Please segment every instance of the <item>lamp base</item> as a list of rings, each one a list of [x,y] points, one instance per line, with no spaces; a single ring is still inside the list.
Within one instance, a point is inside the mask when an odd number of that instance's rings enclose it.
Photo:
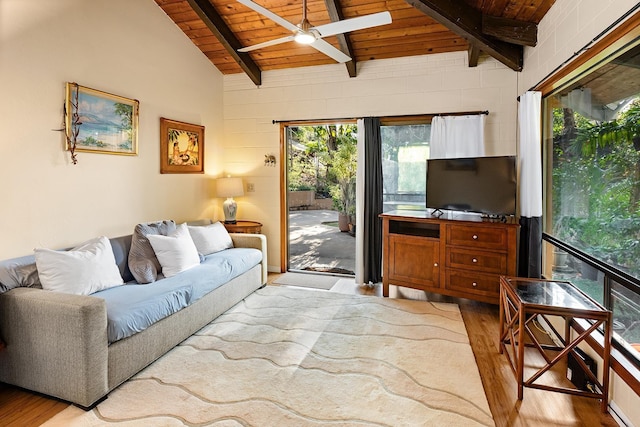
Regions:
[[[235,224],[236,222],[237,203],[233,199],[232,197],[228,197],[223,204],[223,210],[225,218],[225,223],[231,224]]]

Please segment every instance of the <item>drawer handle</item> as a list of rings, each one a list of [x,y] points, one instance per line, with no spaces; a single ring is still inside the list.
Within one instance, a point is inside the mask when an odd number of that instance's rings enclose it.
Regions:
[[[438,267],[438,263],[434,263],[434,267]]]
[[[472,285],[473,287],[477,287],[477,282],[473,282]]]
[[[473,258],[472,261],[473,263],[477,263],[479,261],[475,258]]]
[[[475,241],[476,240],[478,239],[478,236],[474,234],[472,237]]]

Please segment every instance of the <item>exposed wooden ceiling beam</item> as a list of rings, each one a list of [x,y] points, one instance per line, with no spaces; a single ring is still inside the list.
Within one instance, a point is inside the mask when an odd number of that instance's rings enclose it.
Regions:
[[[341,51],[351,57],[351,61],[345,63],[348,73],[350,77],[357,77],[357,71],[355,53],[350,38],[348,34],[336,34]],[[325,4],[330,18],[332,22],[340,21],[344,19],[344,15],[339,0],[325,0]]]
[[[514,44],[535,47],[537,43],[537,24],[533,22],[529,22],[506,18],[482,15],[482,32],[487,35],[493,36],[503,41]]]
[[[468,50],[468,63],[469,67],[476,67],[478,64],[479,57],[481,52],[479,48],[473,44],[470,44]]]
[[[213,33],[231,56],[240,66],[254,83],[259,87],[261,84],[261,70],[248,53],[241,53],[237,50],[243,47],[236,37],[215,9],[208,0],[187,0],[189,4],[207,26]]]
[[[439,0],[404,0],[409,4],[437,21],[455,33],[467,39],[469,42],[515,71],[521,71],[523,64],[523,47],[498,40],[482,33],[482,14],[461,1]]]

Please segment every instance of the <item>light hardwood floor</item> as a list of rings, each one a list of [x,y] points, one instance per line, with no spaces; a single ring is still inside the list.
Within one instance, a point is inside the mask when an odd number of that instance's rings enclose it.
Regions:
[[[610,415],[601,414],[599,400],[540,390],[525,388],[523,401],[517,401],[517,384],[506,357],[498,352],[499,320],[499,307],[496,305],[432,294],[413,289],[390,286],[390,297],[455,303],[459,305],[483,384],[487,398],[496,426],[579,426],[583,427],[600,426],[619,426]],[[333,287],[331,291],[381,296],[382,292],[381,286],[360,288],[350,281],[342,280]],[[548,380],[550,384],[568,383],[563,372],[556,371]]]
[[[435,300],[459,304],[496,426],[500,427],[505,426],[618,426],[611,417],[600,412],[599,402],[595,400],[539,390],[525,389],[523,401],[517,401],[517,391],[515,379],[504,355],[499,354],[497,348],[499,325],[499,308],[493,305],[429,294],[416,290],[391,286],[390,297],[423,300]],[[0,426],[37,426],[67,407],[67,403],[5,385],[0,383]],[[382,292],[381,287],[359,287],[351,280],[340,280],[331,290],[336,292],[380,296]],[[269,274],[270,285],[277,278],[279,274]],[[563,381],[562,373],[557,373],[558,377],[557,381]]]

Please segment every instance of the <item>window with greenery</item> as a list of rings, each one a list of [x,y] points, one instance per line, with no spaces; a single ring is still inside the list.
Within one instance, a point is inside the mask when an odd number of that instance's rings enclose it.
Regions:
[[[426,193],[426,161],[429,157],[430,124],[396,124],[381,126],[383,187],[383,208],[385,212],[397,209],[424,209]]]
[[[557,248],[546,251],[546,271],[552,278],[569,280],[613,311],[615,339],[639,357],[633,346],[640,345],[640,42],[635,46],[615,55],[544,98],[547,171],[547,214],[545,218],[545,230],[550,235],[596,262],[585,262]],[[625,277],[624,283],[608,280],[604,270],[614,271],[617,277]]]

